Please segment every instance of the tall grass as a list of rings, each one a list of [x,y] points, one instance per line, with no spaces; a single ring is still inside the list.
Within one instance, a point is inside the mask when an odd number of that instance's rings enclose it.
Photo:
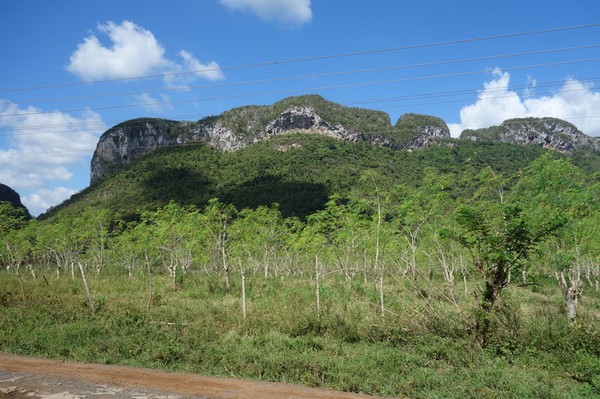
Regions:
[[[233,291],[227,294],[221,276],[194,272],[174,286],[169,276],[152,275],[152,291],[148,275],[135,275],[131,278],[116,272],[87,276],[96,307],[90,308],[81,278],[22,275],[24,298],[16,274],[0,272],[0,350],[23,354],[99,363],[132,365],[224,376],[286,382],[387,396],[403,396],[415,398],[591,398],[600,396],[600,331],[598,320],[600,295],[588,291],[579,323],[569,324],[563,313],[559,287],[548,282],[535,290],[520,288],[511,289],[495,319],[496,331],[489,348],[478,348],[469,332],[475,316],[468,310],[475,307],[474,286],[458,289],[455,303],[447,299],[444,282],[422,276],[417,280],[401,277],[385,279],[385,318],[380,316],[378,287],[372,279],[356,277],[350,281],[332,273],[320,280],[321,313],[316,312],[315,282],[309,275],[281,278],[247,275],[248,317],[243,319],[241,300],[241,275],[232,275]]]

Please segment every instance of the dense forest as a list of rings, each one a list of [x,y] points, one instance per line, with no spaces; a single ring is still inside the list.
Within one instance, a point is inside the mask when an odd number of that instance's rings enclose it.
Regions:
[[[598,397],[600,393],[600,157],[593,153],[560,154],[536,147],[494,143],[451,142],[407,153],[308,134],[292,134],[263,141],[236,152],[224,153],[200,144],[159,150],[110,175],[33,221],[6,202],[0,205],[0,280],[0,350],[86,361],[129,364],[310,385],[388,396],[465,398],[470,397]]]

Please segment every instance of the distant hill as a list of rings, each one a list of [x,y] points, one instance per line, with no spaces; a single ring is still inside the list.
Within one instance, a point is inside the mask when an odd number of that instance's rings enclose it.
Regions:
[[[564,152],[570,152],[574,150],[587,149],[596,151],[600,151],[600,139],[587,136],[570,123],[560,119],[559,118],[525,118],[511,119],[504,121],[501,125],[475,130],[466,130],[461,133],[460,139],[467,140],[479,141],[483,140],[516,144],[529,144],[538,145],[546,148]]]
[[[0,183],[0,201],[7,202],[11,203],[13,207],[23,209],[27,218],[32,218],[27,208],[22,204],[21,199],[18,193],[10,187],[6,185]]]
[[[260,141],[284,134],[299,132],[318,134],[352,142],[368,142],[375,145],[399,150],[419,148],[432,143],[439,139],[450,139],[449,130],[445,122],[439,118],[424,115],[408,114],[400,118],[395,125],[391,124],[389,116],[385,112],[356,108],[350,108],[328,101],[316,95],[287,98],[270,106],[247,106],[233,109],[217,116],[205,118],[195,123],[146,118],[132,120],[121,123],[105,132],[100,139],[92,159],[91,170],[91,182],[93,183],[106,174],[114,171],[136,159],[161,147],[194,143],[204,143],[222,151],[238,150]]]
[[[365,171],[375,171],[380,178],[381,189],[388,189],[398,184],[419,185],[427,167],[452,176],[456,183],[450,189],[455,197],[468,194],[459,182],[466,174],[488,165],[509,176],[523,169],[533,160],[548,150],[558,150],[557,156],[568,156],[588,172],[600,171],[600,153],[597,139],[588,137],[567,122],[551,118],[531,118],[510,120],[497,127],[464,131],[460,139],[451,139],[446,123],[439,117],[405,113],[393,126],[387,113],[365,109],[344,107],[314,95],[287,98],[270,106],[245,106],[194,122],[182,122],[149,118],[130,120],[119,124],[105,132],[100,139],[91,164],[91,186],[39,217],[43,220],[61,212],[76,214],[88,206],[108,209],[120,218],[136,218],[140,211],[157,209],[174,200],[181,205],[204,206],[210,199],[216,198],[241,208],[277,203],[285,216],[305,217],[323,208],[331,194],[345,195],[359,189]]]
[[[525,167],[545,151],[541,147],[491,143],[455,142],[450,146],[430,146],[410,151],[397,151],[363,142],[354,143],[316,134],[291,133],[259,142],[236,151],[220,151],[207,144],[200,143],[160,148],[120,168],[41,217],[49,217],[58,212],[79,213],[86,207],[99,207],[108,209],[126,219],[134,216],[140,211],[157,209],[172,200],[181,205],[203,206],[213,197],[241,208],[278,203],[284,216],[305,217],[324,207],[331,194],[345,195],[359,189],[362,174],[368,170],[375,171],[379,177],[382,191],[398,184],[419,185],[427,167],[433,167],[441,173],[454,175],[457,182],[465,171],[491,165],[497,170],[510,174]],[[456,196],[465,195],[458,183],[453,189]]]

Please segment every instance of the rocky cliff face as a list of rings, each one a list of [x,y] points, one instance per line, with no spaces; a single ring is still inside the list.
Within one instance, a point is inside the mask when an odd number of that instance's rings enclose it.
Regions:
[[[521,118],[519,119],[510,119],[504,122],[499,126],[495,126],[483,129],[473,130],[465,130],[459,138],[474,141],[480,140],[495,141],[517,144],[527,144],[538,145],[546,148],[563,152],[570,152],[576,149],[581,149],[586,148],[594,150],[600,150],[600,139],[589,137],[580,131],[573,125],[563,120],[552,118]]]
[[[158,119],[137,119],[122,123],[106,131],[100,139],[92,159],[91,168],[91,183],[95,182],[105,174],[116,170],[134,160],[159,148],[190,143],[203,143],[223,151],[234,151],[271,137],[292,132],[302,132],[325,135],[336,139],[354,142],[370,142],[376,145],[397,149],[412,149],[430,144],[442,138],[449,138],[450,134],[446,124],[439,118],[411,114],[407,117],[400,118],[396,126],[391,126],[388,116],[382,112],[343,107],[327,101],[318,96],[304,96],[287,99],[268,107],[244,107],[229,111],[217,117],[206,118],[195,123],[170,121]]]

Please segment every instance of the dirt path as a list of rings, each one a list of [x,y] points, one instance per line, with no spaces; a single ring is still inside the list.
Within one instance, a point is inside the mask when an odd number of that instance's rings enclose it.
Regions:
[[[17,356],[0,352],[0,398],[18,399],[22,398],[67,399],[80,399],[103,396],[113,399],[133,398],[138,399],[174,399],[195,398],[218,399],[331,399],[336,398],[359,399],[376,398],[371,396],[308,388],[296,385],[199,376],[194,374],[164,372],[147,369],[119,366],[74,363],[36,358]]]

